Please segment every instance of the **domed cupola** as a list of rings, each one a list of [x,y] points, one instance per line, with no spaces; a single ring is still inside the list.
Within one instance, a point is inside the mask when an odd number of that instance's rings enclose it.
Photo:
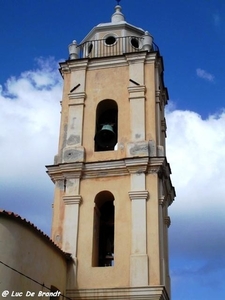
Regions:
[[[111,22],[105,23],[101,23],[93,28],[81,42],[78,46],[75,40],[69,45],[69,49],[70,59],[85,58],[87,57],[92,58],[119,55],[126,53],[141,51],[156,51],[158,50],[156,46],[153,42],[153,38],[148,32],[140,28],[130,24],[126,22],[120,5],[115,5],[115,11],[111,17]]]

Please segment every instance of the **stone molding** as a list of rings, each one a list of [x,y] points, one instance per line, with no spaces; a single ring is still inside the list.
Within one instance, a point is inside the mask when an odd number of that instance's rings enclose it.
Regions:
[[[84,58],[86,59],[70,60],[65,61],[67,62],[60,63],[60,72],[63,76],[64,73],[71,73],[71,71],[81,69],[86,69],[88,64],[88,59]]]
[[[149,161],[149,157],[141,157],[143,158],[139,158],[125,159],[125,163],[126,167],[129,172],[129,174],[144,173],[146,173]]]
[[[91,70],[109,68],[120,67],[127,66],[127,62],[124,56],[125,55],[120,55],[122,56],[114,56],[116,57],[110,56],[110,59],[106,57],[97,58],[95,59],[92,58],[89,62],[88,66],[88,70]]]
[[[109,299],[120,300],[138,300],[142,299],[151,300],[168,300],[170,299],[168,295],[164,286],[145,286],[143,287],[135,287],[113,288],[109,288],[87,289],[71,289],[66,291],[66,296],[73,300],[105,300]]]
[[[145,99],[145,95],[146,87],[143,85],[140,85],[136,86],[128,87],[129,96],[129,100],[132,100]]]
[[[69,104],[68,104],[69,106],[78,105],[84,105],[84,102],[86,97],[86,93],[84,92],[72,92],[74,93],[70,93],[68,94],[69,98]]]
[[[165,117],[162,121],[161,119],[161,127],[162,131],[166,132],[167,128],[166,121]]]
[[[103,177],[120,176],[139,173],[149,173],[147,174],[157,173],[161,177],[169,178],[171,173],[169,165],[167,162],[165,157],[131,157],[126,159],[118,160],[103,161],[93,162],[80,162],[62,163],[54,165],[50,165],[46,166],[47,172],[53,181],[60,180],[64,179],[70,176],[70,178],[86,178]]]
[[[63,195],[63,200],[66,206],[67,205],[78,204],[78,205],[81,204],[82,200],[82,199],[81,195],[65,195],[64,197]]]
[[[165,203],[165,197],[163,196],[159,198],[159,204],[163,207]]]
[[[171,224],[171,220],[169,216],[168,216],[164,218],[164,222],[167,227],[168,228],[169,228]]]
[[[108,177],[115,176],[121,176],[128,175],[128,172],[126,168],[125,161],[123,160],[116,160],[112,161],[104,161],[100,162],[84,163],[83,167],[82,178]]]
[[[156,98],[156,103],[160,103],[160,99],[161,91],[160,90],[156,90],[155,92]]]
[[[59,180],[63,180],[69,176],[69,178],[81,178],[81,174],[83,166],[83,163],[79,162],[75,162],[77,163],[66,163],[48,166],[45,167],[49,170],[47,172],[51,179],[54,183]]]
[[[149,192],[147,191],[131,191],[127,194],[129,194],[130,200],[147,200],[149,196]]]
[[[132,157],[127,159],[93,162],[80,162],[62,163],[55,165],[46,166],[48,174],[54,183],[59,180],[63,180],[69,178],[80,178],[84,179],[95,178],[100,178],[129,175],[132,174],[139,174],[143,173],[150,174],[156,174],[159,178],[163,178],[165,188],[167,192],[167,196],[168,206],[172,203],[175,196],[175,190],[171,183],[170,174],[170,167],[165,157]]]
[[[139,51],[141,52],[128,53],[124,54],[126,55],[126,59],[129,64],[135,64],[144,63],[149,52],[145,51]]]
[[[157,52],[137,51],[139,52],[129,53],[125,53],[121,55],[115,56],[110,56],[110,60],[108,57],[92,58],[93,59],[86,58],[74,60],[67,60],[66,62],[60,63],[60,72],[63,76],[64,73],[70,73],[75,69],[77,70],[82,69],[86,69],[90,70],[106,68],[127,66],[132,63],[150,63],[154,62],[157,58],[158,55]]]

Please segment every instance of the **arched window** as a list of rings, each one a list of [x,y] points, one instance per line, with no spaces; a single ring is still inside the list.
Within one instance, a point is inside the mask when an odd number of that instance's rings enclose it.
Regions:
[[[95,151],[105,151],[114,150],[115,146],[117,143],[118,118],[118,110],[117,103],[113,100],[107,99],[100,102],[97,107],[96,114],[96,122],[95,139],[94,137],[95,145]]]
[[[94,216],[94,221],[93,244],[93,252],[92,265],[101,267],[110,266],[114,266],[114,221],[115,217],[114,208],[114,198],[113,194],[108,191],[102,191],[96,195],[95,199]]]

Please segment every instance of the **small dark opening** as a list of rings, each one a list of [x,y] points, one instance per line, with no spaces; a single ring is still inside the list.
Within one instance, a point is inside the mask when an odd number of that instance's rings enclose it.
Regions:
[[[88,47],[88,54],[90,54],[93,48],[93,44],[91,42]]]
[[[110,36],[105,39],[105,43],[108,45],[112,45],[116,42],[116,38],[114,36]]]
[[[131,37],[131,44],[134,48],[138,49],[139,47],[139,40],[137,38],[133,37],[132,39]]]

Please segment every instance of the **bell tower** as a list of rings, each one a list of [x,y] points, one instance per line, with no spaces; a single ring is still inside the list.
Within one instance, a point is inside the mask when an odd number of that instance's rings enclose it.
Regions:
[[[118,4],[111,18],[111,22],[99,24],[90,31],[79,45],[75,40],[69,46],[69,60],[60,63],[60,71],[64,81],[58,153],[53,165],[47,166],[48,173],[55,185],[52,227],[52,239],[62,250],[71,254],[74,262],[68,269],[67,296],[71,299],[151,299],[170,300],[170,284],[168,254],[168,229],[170,222],[168,209],[176,195],[170,179],[170,167],[166,159],[166,121],[164,115],[164,109],[168,99],[168,93],[163,81],[163,61],[158,48],[148,32],[126,22],[120,6]]]

